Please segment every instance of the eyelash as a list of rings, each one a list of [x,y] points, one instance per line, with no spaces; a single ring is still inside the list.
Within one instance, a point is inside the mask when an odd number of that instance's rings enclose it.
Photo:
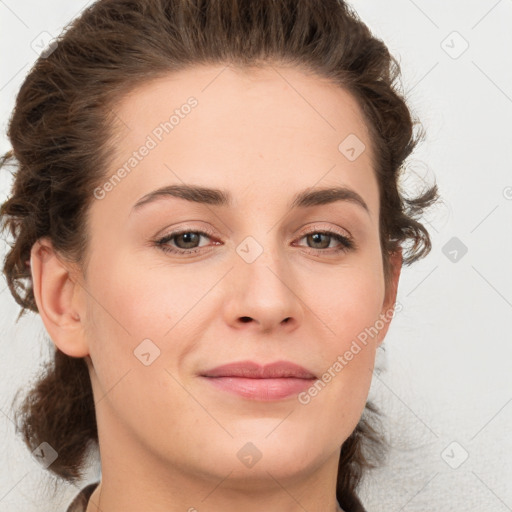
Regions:
[[[160,239],[155,242],[156,246],[166,253],[185,255],[193,254],[201,250],[204,247],[198,247],[191,249],[178,249],[168,246],[167,242],[183,234],[192,233],[210,238],[214,238],[212,234],[206,231],[187,229],[173,232]],[[333,248],[322,249],[306,248],[316,254],[334,253],[336,254],[356,249],[356,246],[352,239],[349,238],[334,231],[324,230],[316,230],[305,233],[298,240],[314,234],[327,235],[339,242],[340,242],[340,247],[333,250]]]

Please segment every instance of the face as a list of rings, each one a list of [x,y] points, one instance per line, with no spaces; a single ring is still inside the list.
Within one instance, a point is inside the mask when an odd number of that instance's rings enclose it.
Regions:
[[[368,131],[355,100],[342,89],[297,69],[280,67],[248,72],[213,66],[182,71],[137,88],[114,108],[118,123],[114,161],[89,210],[90,257],[83,289],[76,289],[75,303],[82,305],[81,319],[95,397],[100,435],[118,463],[136,449],[141,459],[211,478],[267,477],[267,471],[279,479],[328,464],[336,468],[340,447],[358,423],[368,395],[376,351],[387,329],[395,296],[386,294],[379,237],[379,195]],[[252,379],[204,376],[217,366],[248,361],[264,366],[282,360],[302,366],[313,378]],[[338,188],[338,193],[318,194],[326,188]],[[252,456],[260,459],[251,467],[245,462]],[[150,195],[165,186],[168,193]]]

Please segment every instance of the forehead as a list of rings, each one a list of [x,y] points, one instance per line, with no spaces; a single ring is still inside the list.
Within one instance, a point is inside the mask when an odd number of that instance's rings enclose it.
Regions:
[[[327,79],[302,68],[271,65],[266,67],[240,68],[229,66],[201,65],[171,73],[138,86],[124,95],[113,108],[120,117],[120,124],[129,130],[133,127],[125,123],[130,120],[160,121],[175,109],[180,107],[188,97],[193,96],[197,99],[204,117],[221,116],[232,122],[233,116],[241,121],[248,114],[253,114],[255,120],[271,115],[273,110],[282,115],[284,111],[292,107],[298,120],[310,120],[314,125],[323,123],[325,129],[336,131],[344,127],[349,127],[367,135],[362,112],[354,97],[345,89]],[[219,112],[219,104],[222,104],[223,112]],[[283,109],[275,109],[279,104],[283,105]]]
[[[197,66],[150,81],[136,88],[122,98],[114,107],[117,121],[115,129],[119,141],[113,149],[115,153],[113,171],[135,158],[133,169],[122,185],[126,199],[133,203],[142,193],[165,183],[189,182],[212,187],[229,185],[247,190],[256,184],[259,188],[276,187],[286,190],[292,181],[296,189],[313,186],[324,176],[322,185],[347,184],[367,188],[373,173],[373,157],[369,133],[359,106],[349,92],[323,78],[295,67],[269,66],[262,68],[242,69],[225,66]],[[355,159],[343,152],[352,145],[360,154]],[[137,154],[143,146],[151,147],[141,159]]]

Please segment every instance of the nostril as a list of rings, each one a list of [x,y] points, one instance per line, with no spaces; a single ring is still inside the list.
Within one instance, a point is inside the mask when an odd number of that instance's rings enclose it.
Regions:
[[[243,321],[245,323],[251,321],[251,318],[246,316],[242,317],[241,316],[241,321]]]

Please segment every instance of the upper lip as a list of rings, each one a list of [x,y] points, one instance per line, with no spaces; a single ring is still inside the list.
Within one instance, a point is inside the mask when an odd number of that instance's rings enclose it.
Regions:
[[[208,377],[233,377],[256,378],[262,379],[267,378],[290,378],[315,379],[315,375],[300,365],[287,361],[278,361],[262,365],[252,361],[240,361],[219,366],[206,371],[202,375]]]

